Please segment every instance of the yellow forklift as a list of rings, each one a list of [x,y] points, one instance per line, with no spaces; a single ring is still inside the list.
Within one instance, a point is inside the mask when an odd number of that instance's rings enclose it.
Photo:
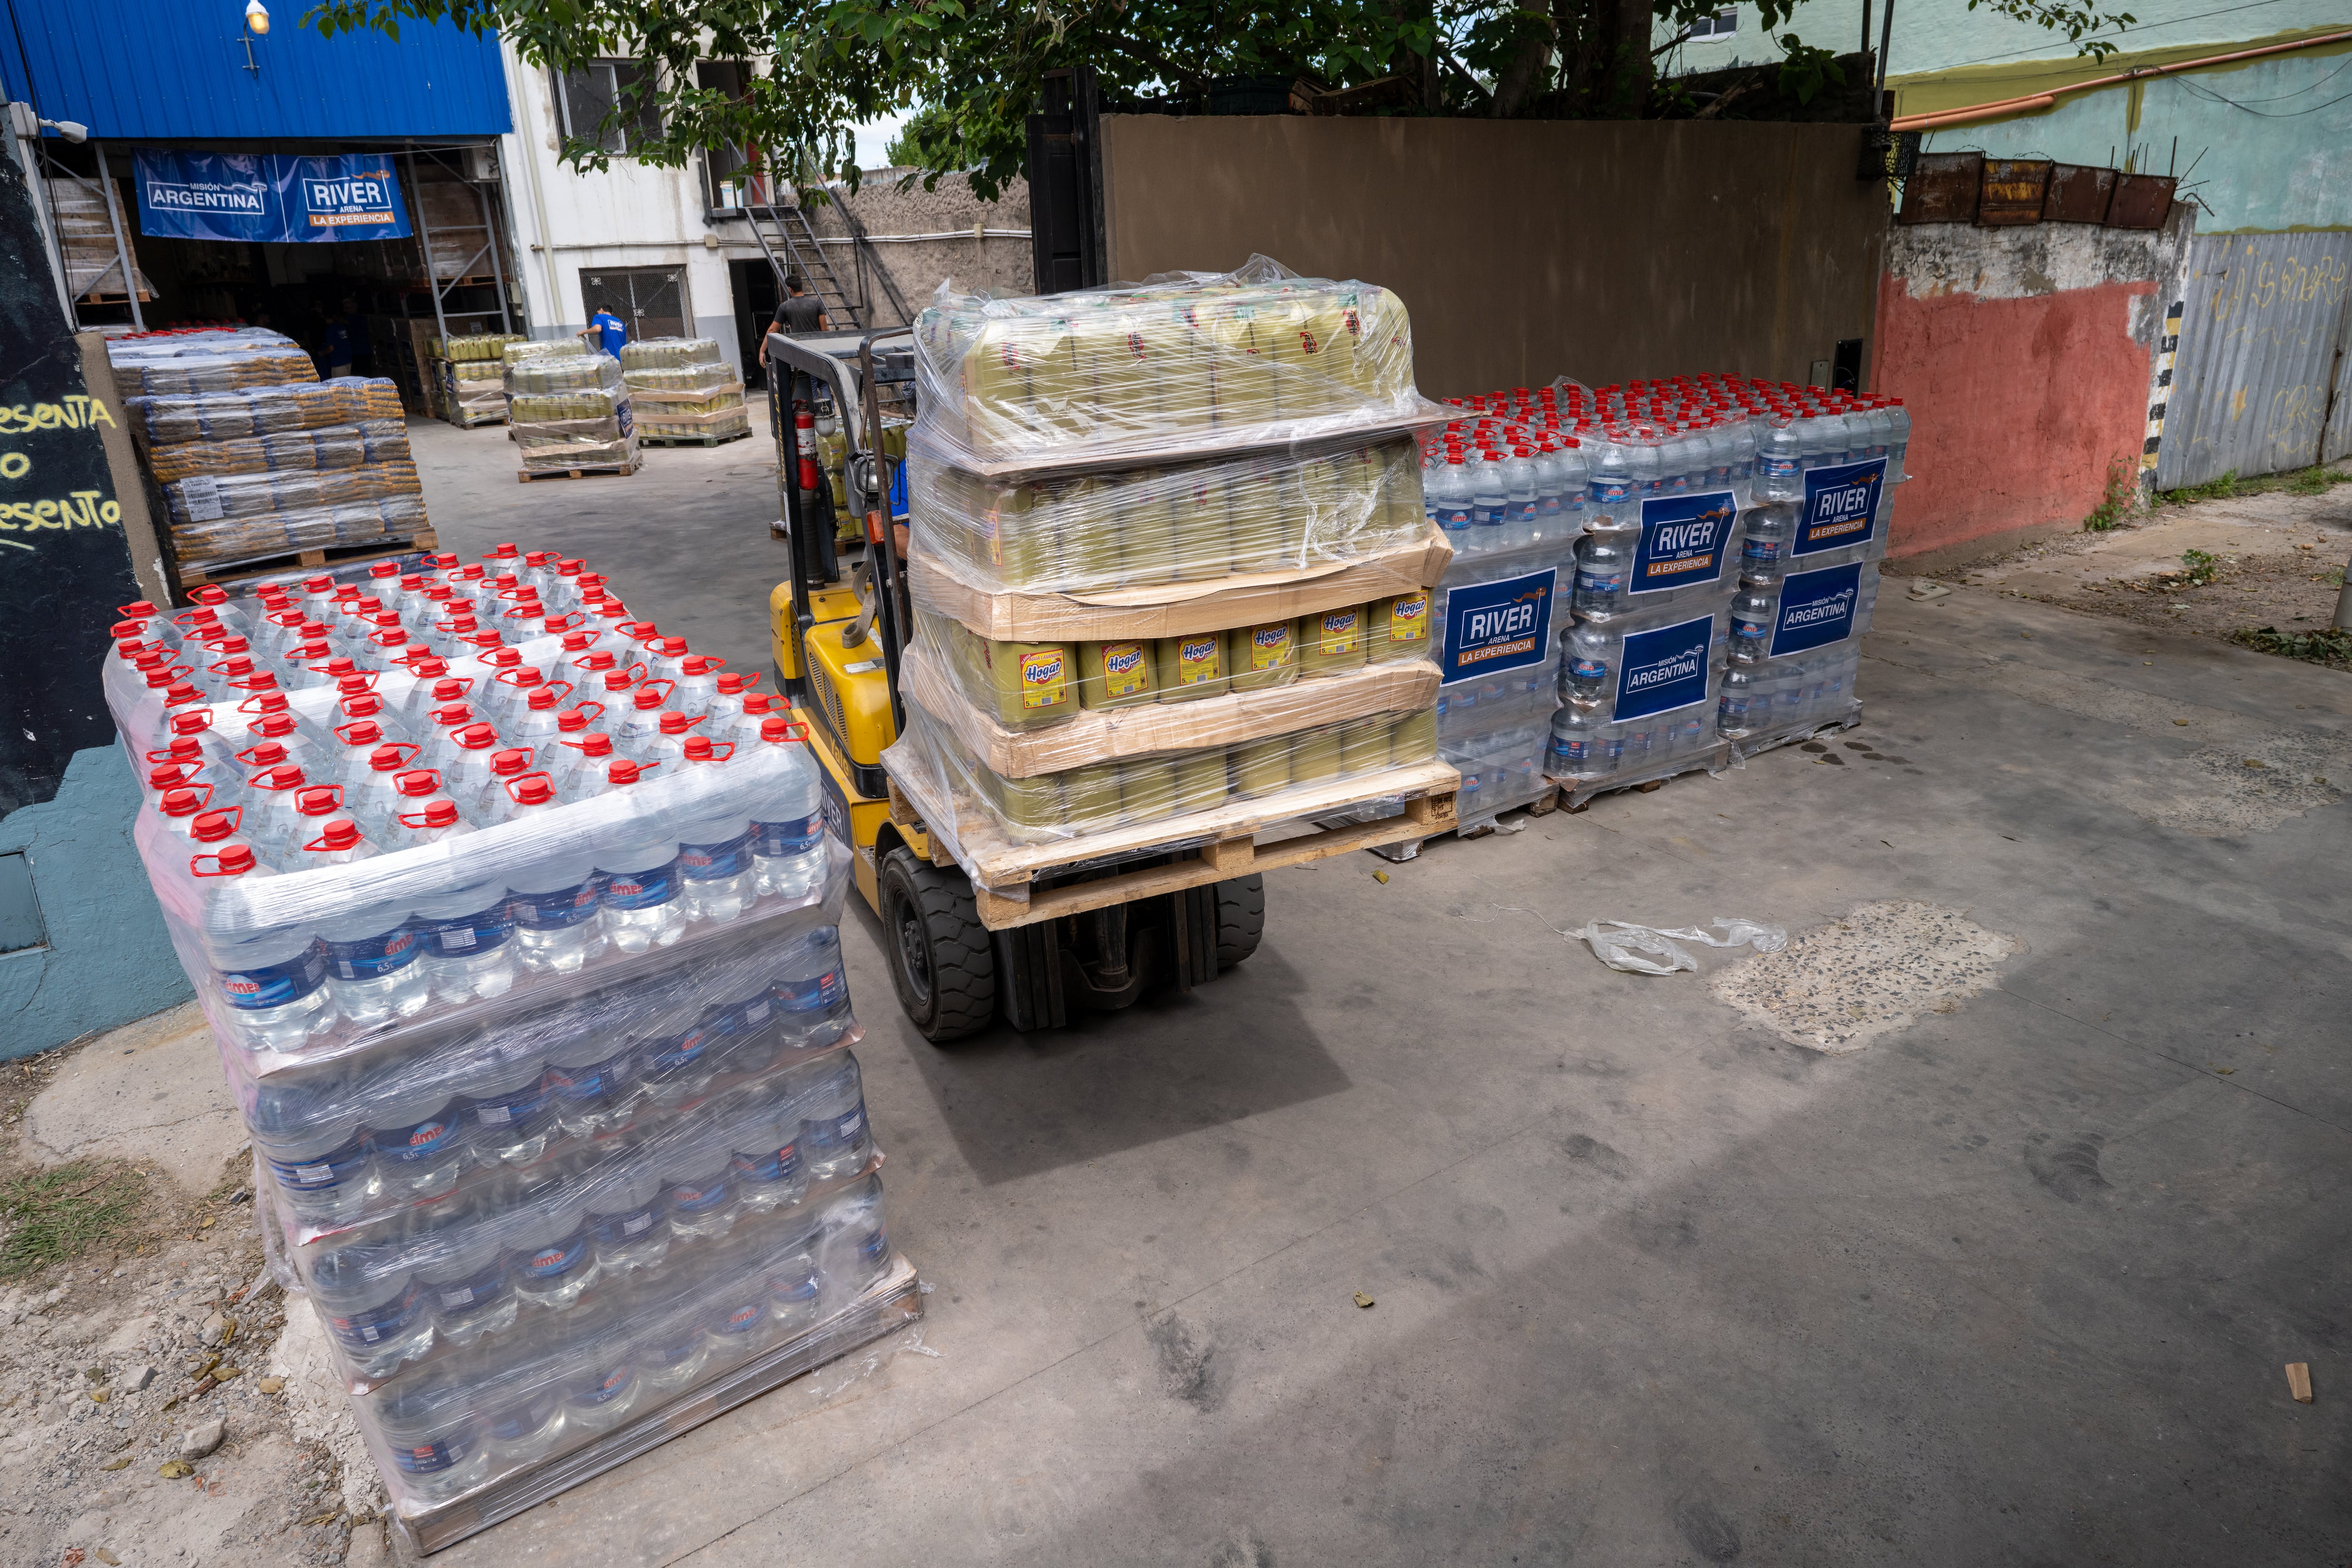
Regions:
[[[772,420],[779,454],[780,531],[790,545],[791,576],[772,590],[769,611],[777,681],[819,759],[827,825],[854,852],[855,886],[883,924],[883,942],[901,1005],[924,1037],[940,1045],[1003,1021],[1020,1030],[1064,1026],[1075,1013],[1125,1008],[1153,989],[1196,987],[1250,957],[1263,934],[1264,892],[1258,873],[992,932],[981,921],[970,881],[952,863],[937,864],[919,824],[894,819],[881,754],[898,737],[904,716],[899,664],[908,628],[903,464],[887,450],[885,403],[902,422],[914,415],[915,383],[910,330],[768,336]],[[1043,887],[1142,869],[1195,855],[1190,849],[1075,871]]]

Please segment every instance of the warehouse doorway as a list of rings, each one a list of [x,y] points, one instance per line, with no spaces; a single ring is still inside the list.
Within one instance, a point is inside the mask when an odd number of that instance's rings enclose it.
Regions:
[[[591,319],[600,310],[608,310],[626,324],[630,342],[649,338],[688,336],[687,324],[690,318],[683,268],[598,268],[581,270],[583,305]]]

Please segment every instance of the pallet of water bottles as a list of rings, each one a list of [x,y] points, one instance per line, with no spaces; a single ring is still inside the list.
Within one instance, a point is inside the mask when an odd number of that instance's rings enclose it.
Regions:
[[[322,1319],[402,1521],[426,1521],[541,1485],[556,1455],[627,1457],[638,1410],[699,1398],[751,1363],[783,1368],[853,1321],[881,1323],[867,1297],[890,1269],[836,929],[849,859],[824,833],[814,766],[798,731],[742,679],[635,618],[584,563],[505,547],[478,564],[442,555],[266,585],[249,597],[205,589],[186,611],[125,605],[103,677],[110,707],[146,786],[133,837],[251,1133],[272,1244]],[[631,1357],[660,1354],[662,1372],[637,1380]],[[729,1295],[753,1275],[764,1292],[750,1302]]]

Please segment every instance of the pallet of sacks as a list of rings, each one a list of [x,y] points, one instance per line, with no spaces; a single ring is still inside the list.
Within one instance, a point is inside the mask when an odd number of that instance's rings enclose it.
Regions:
[[[723,358],[716,339],[656,338],[626,343],[618,356],[635,411],[639,442],[677,445],[715,445],[750,435],[742,379]]]

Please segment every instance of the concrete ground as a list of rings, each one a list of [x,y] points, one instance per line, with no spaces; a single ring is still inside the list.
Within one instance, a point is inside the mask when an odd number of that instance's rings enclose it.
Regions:
[[[1440,841],[1402,866],[1357,856],[1269,875],[1265,946],[1216,984],[1058,1032],[931,1047],[898,1014],[870,915],[856,903],[844,934],[895,1241],[933,1287],[920,1339],[774,1393],[444,1554],[454,1564],[842,1561],[1138,1563],[2330,1563],[2352,1553],[2352,1318],[2347,841],[2352,677],[1971,587],[1917,602],[1890,583],[1865,647],[1859,730],[1475,842]],[[656,450],[635,479],[515,484],[499,433],[417,426],[415,444],[442,540],[474,553],[502,539],[588,553],[638,610],[730,658],[764,664],[764,593],[783,569],[764,449]],[[1565,932],[1606,917],[1681,928],[1722,914],[1787,927],[1788,952],[1697,950],[1700,972],[1652,979],[1608,971]],[[2316,1402],[2292,1401],[2283,1366],[2309,1363]]]

